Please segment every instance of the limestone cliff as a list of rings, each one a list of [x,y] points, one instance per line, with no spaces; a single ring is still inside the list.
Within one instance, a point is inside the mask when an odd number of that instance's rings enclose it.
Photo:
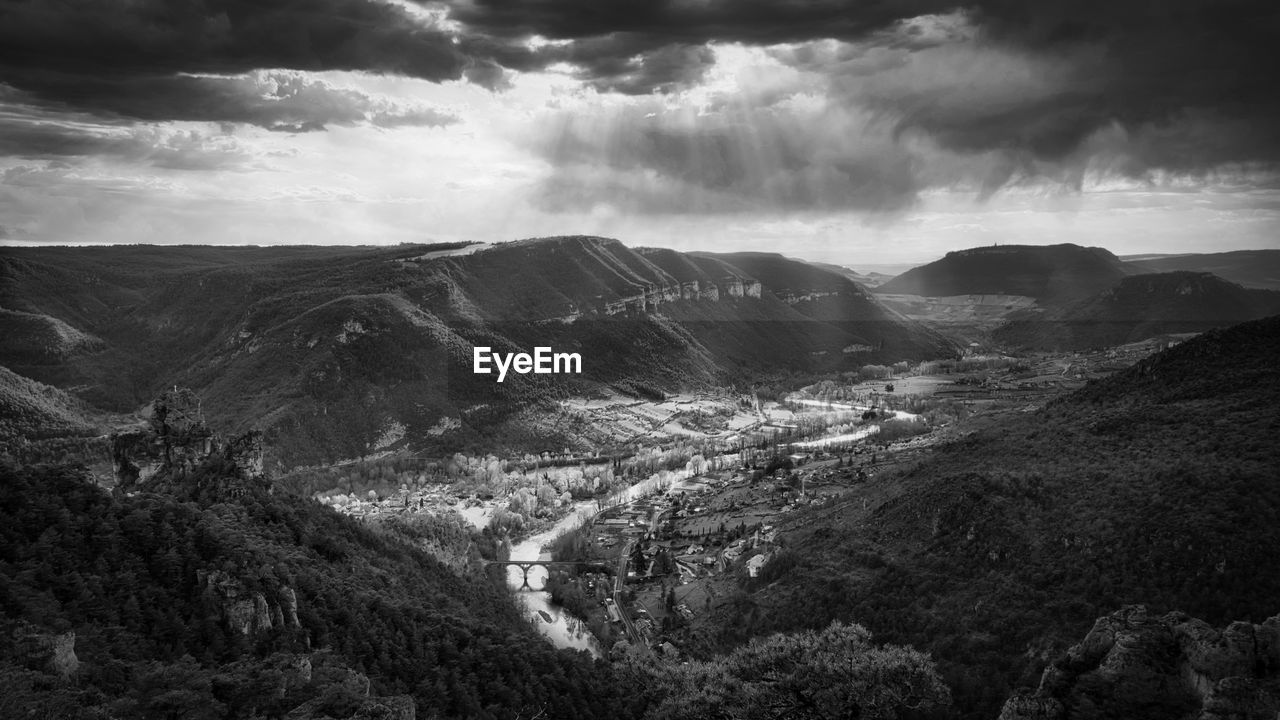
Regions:
[[[370,679],[363,674],[351,669],[325,651],[311,655],[307,666],[310,673],[309,682],[319,691],[319,696],[298,706],[285,715],[286,720],[322,720],[338,717],[356,720],[416,720],[416,706],[412,696],[402,695],[381,697],[370,695]]]
[[[1018,694],[1006,702],[999,720],[1065,720],[1069,718],[1194,718],[1198,720],[1273,720],[1280,711],[1280,615],[1259,624],[1236,621],[1221,631],[1178,611],[1157,617],[1141,606],[1130,606],[1099,619],[1086,637],[1046,670],[1037,689]]]
[[[199,467],[216,466],[217,470],[207,481],[221,485],[217,489],[236,496],[255,486],[270,490],[263,474],[263,449],[261,432],[253,431],[227,440],[217,435],[205,423],[200,399],[189,389],[176,387],[164,393],[152,403],[150,417],[146,425],[138,429],[117,433],[112,436],[112,457],[118,492],[127,492],[136,489],[154,490],[189,477]]]
[[[76,635],[74,631],[59,633],[46,632],[26,622],[19,621],[9,628],[7,640],[12,642],[14,651],[13,655],[21,659],[24,665],[29,668],[49,673],[65,680],[73,677],[81,666],[75,651]]]
[[[606,315],[614,315],[626,312],[639,312],[650,313],[657,312],[660,305],[679,301],[694,302],[717,302],[724,298],[761,298],[761,282],[751,279],[745,279],[735,276],[726,276],[718,282],[706,280],[696,280],[662,285],[646,284],[642,287],[636,287],[634,294],[625,295],[603,303],[598,309]]]
[[[259,590],[252,590],[239,580],[222,570],[205,571],[200,569],[197,574],[198,583],[202,590],[213,598],[220,611],[220,620],[228,630],[245,636],[275,629],[299,629],[300,625],[297,613],[297,599],[294,590],[288,586]]]

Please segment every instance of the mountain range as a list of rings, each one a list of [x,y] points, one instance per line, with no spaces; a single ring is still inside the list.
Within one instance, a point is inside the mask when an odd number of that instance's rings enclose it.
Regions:
[[[1010,314],[1006,323],[994,332],[995,340],[1006,346],[1051,349],[1077,349],[1115,346],[1160,335],[1194,333],[1280,313],[1280,292],[1246,288],[1206,272],[1172,271],[1124,277],[1108,289],[1077,302],[1040,309],[1029,309]]]
[[[778,255],[683,253],[658,249],[634,249],[601,237],[559,237],[506,243],[480,249],[459,245],[335,248],[136,247],[7,249],[0,261],[0,304],[9,333],[0,348],[0,364],[24,376],[64,390],[94,407],[116,413],[136,412],[161,390],[174,385],[190,386],[209,402],[211,421],[237,433],[254,426],[265,430],[278,467],[324,463],[403,446],[447,448],[460,442],[538,450],[577,442],[563,433],[510,420],[521,408],[544,407],[555,398],[619,392],[653,397],[678,389],[725,385],[783,373],[849,371],[867,363],[930,358],[955,352],[947,338],[886,308],[871,292],[839,273]],[[524,375],[497,384],[492,376],[472,374],[473,346],[504,352],[529,351],[538,346],[582,354],[582,375]]]
[[[1103,248],[1087,248],[1070,244],[1047,246],[1008,245],[983,247],[951,252],[939,260],[910,270],[879,286],[876,292],[926,296],[980,295],[985,294],[1027,296],[1043,303],[1057,303],[1086,297],[1107,288],[1126,275],[1126,268],[1119,258]]]
[[[1127,261],[1102,248],[1062,244],[1050,246],[1004,245],[952,252],[937,261],[912,269],[874,288],[886,303],[906,315],[963,340],[975,340],[1008,350],[1075,350],[1111,346],[1165,334],[1192,333],[1254,319],[1280,311],[1280,297],[1274,277],[1280,277],[1280,249],[1183,256],[1141,256]]]
[[[1280,544],[1278,317],[1232,323],[1277,310],[1276,294],[1198,270],[1161,270],[1093,248],[983,248],[953,254],[875,294],[849,272],[766,253],[681,253],[590,237],[557,237],[481,247],[457,244],[348,248],[7,248],[0,258],[0,588],[0,717],[36,709],[49,717],[412,717],[413,708],[450,717],[679,717],[681,708],[755,702],[743,693],[786,658],[789,688],[828,684],[836,649],[953,701],[930,717],[1054,720],[1076,717],[1274,717],[1280,655],[1273,548]],[[36,444],[53,442],[65,460],[109,429],[164,410],[150,400],[177,383],[203,396],[193,411],[229,437],[261,427],[275,468],[334,462],[387,449],[442,452],[465,443],[495,451],[575,443],[571,432],[528,423],[529,415],[553,415],[558,398],[619,393],[653,398],[674,390],[843,372],[868,364],[955,355],[954,339],[888,304],[909,291],[1018,298],[992,336],[1009,348],[1109,345],[1152,334],[1202,334],[1046,404],[992,411],[916,462],[868,481],[843,469],[848,496],[780,522],[780,548],[711,612],[698,662],[665,668],[659,676],[552,650],[535,635],[479,565],[501,545],[492,533],[474,533],[457,518],[409,517],[362,523],[264,482],[246,482],[231,450],[261,460],[256,440],[248,449],[215,439],[186,470],[109,495],[76,468],[34,466]],[[503,384],[471,372],[471,347],[516,351],[543,345],[584,355],[581,376],[515,376]],[[169,463],[172,453],[144,435],[133,439]]]
[[[1280,250],[1249,250],[1218,253],[1124,257],[1120,258],[1137,274],[1178,271],[1207,272],[1248,288],[1280,290]]]

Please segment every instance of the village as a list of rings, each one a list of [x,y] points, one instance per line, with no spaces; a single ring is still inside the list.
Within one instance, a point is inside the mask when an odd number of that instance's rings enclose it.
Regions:
[[[713,610],[718,598],[728,598],[743,579],[756,577],[781,545],[780,528],[803,522],[801,510],[826,507],[873,477],[885,454],[862,449],[844,455],[819,449],[788,454],[782,445],[774,461],[762,466],[712,471],[674,484],[652,496],[604,510],[577,531],[579,543],[553,543],[553,559],[580,561],[582,569],[554,569],[546,582],[554,598],[584,615],[588,625],[614,658],[651,651],[664,659],[681,659],[683,643],[702,615]],[[605,568],[626,567],[621,593],[610,593],[613,582]]]
[[[759,575],[785,545],[787,532],[809,521],[816,510],[873,493],[877,477],[896,466],[921,459],[936,444],[972,431],[976,420],[1004,413],[1034,411],[1051,397],[1127,366],[1168,344],[1164,339],[1104,350],[1017,359],[971,352],[951,365],[875,368],[845,382],[823,381],[770,401],[717,394],[675,396],[659,401],[570,401],[597,418],[611,417],[620,434],[657,443],[620,460],[547,453],[533,460],[504,462],[492,457],[470,461],[481,469],[466,483],[420,477],[391,490],[322,494],[318,499],[347,514],[368,519],[397,515],[456,514],[477,531],[487,528],[514,541],[538,532],[549,537],[541,557],[576,567],[556,566],[533,591],[547,593],[550,604],[578,618],[610,658],[639,654],[677,661],[707,615]],[[681,441],[697,443],[697,451],[683,466],[662,467],[662,459],[687,457],[670,449]],[[647,482],[625,481],[626,467],[645,468]],[[575,512],[582,519],[557,530]]]

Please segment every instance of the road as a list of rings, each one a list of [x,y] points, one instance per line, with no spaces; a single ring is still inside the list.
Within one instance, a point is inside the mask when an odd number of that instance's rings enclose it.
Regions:
[[[643,654],[647,657],[651,656],[651,650],[643,638],[635,628],[626,607],[623,603],[622,592],[625,582],[628,564],[632,548],[637,541],[633,538],[624,547],[619,558],[613,593],[613,600],[627,632],[629,642],[634,646],[642,648]]]

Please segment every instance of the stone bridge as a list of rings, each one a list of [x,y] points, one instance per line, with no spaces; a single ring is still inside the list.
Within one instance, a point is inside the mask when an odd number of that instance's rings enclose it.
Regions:
[[[522,572],[522,582],[521,589],[532,589],[528,582],[528,573],[531,568],[541,566],[549,572],[551,568],[564,567],[592,567],[607,572],[609,568],[604,564],[599,562],[573,561],[532,560],[530,561],[485,561],[486,569],[497,566],[504,567],[519,567]]]

